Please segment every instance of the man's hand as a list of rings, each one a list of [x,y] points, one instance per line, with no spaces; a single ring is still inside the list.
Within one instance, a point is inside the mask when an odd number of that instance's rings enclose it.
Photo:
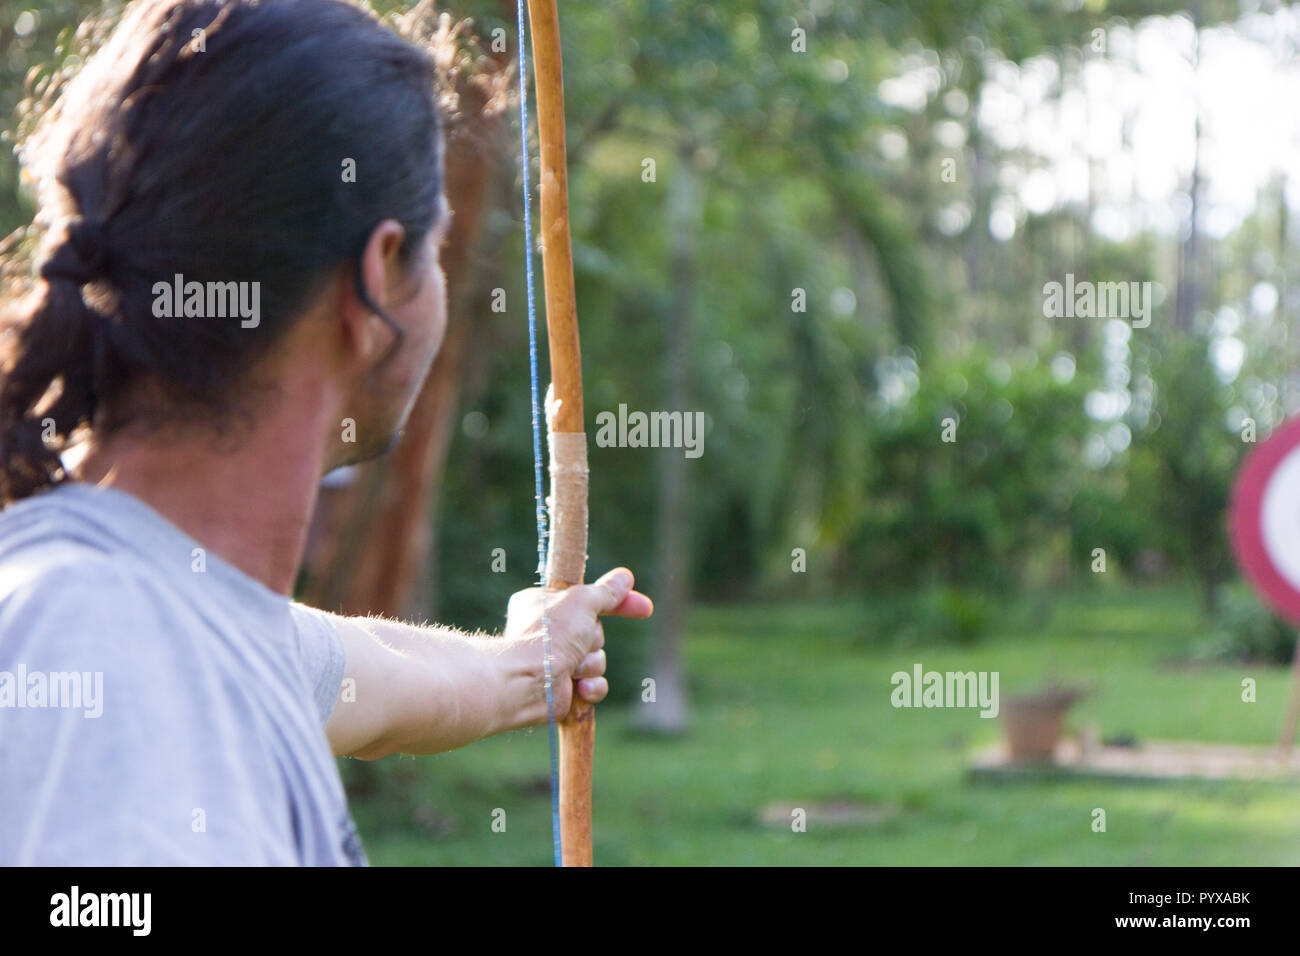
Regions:
[[[647,596],[633,590],[634,576],[627,568],[615,568],[592,584],[576,585],[562,591],[551,591],[538,587],[516,592],[509,601],[505,637],[522,643],[535,653],[540,674],[543,649],[544,612],[551,637],[555,714],[558,720],[567,714],[575,692],[585,701],[596,703],[604,699],[609,689],[604,674],[606,668],[605,639],[599,615],[612,615],[631,618],[648,618],[653,612],[653,604]],[[539,682],[538,691],[544,694],[544,688]]]

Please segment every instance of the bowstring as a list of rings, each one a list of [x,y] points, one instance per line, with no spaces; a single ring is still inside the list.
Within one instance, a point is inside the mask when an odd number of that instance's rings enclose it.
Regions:
[[[538,543],[538,586],[545,588],[548,531],[543,482],[535,299],[530,180],[529,170],[526,59],[526,37],[524,0],[516,0],[518,42],[520,130],[523,207],[528,324],[535,497]],[[555,867],[562,864],[559,794],[558,742],[554,699],[552,650],[547,601],[543,598],[543,657],[549,745],[553,850]]]

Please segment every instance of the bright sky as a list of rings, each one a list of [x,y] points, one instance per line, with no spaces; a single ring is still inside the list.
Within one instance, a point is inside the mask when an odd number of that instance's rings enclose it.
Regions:
[[[1001,147],[1031,152],[1023,168],[1014,164],[1000,173],[1005,195],[991,222],[995,236],[1008,239],[1026,212],[1042,213],[1061,203],[1086,201],[1091,160],[1100,202],[1092,227],[1113,240],[1147,228],[1172,236],[1186,227],[1190,204],[1186,193],[1193,165],[1196,108],[1200,103],[1202,124],[1202,231],[1217,238],[1227,234],[1255,207],[1259,193],[1281,172],[1288,172],[1288,203],[1300,210],[1300,70],[1295,55],[1300,46],[1300,12],[1285,7],[1277,12],[1247,14],[1234,24],[1201,31],[1200,66],[1193,68],[1194,30],[1186,16],[1151,18],[1107,31],[1105,56],[1094,51],[1090,35],[1079,39],[1088,57],[1063,96],[1055,95],[1060,72],[1055,58],[1039,57],[1022,64],[994,63],[981,107],[981,124]],[[917,111],[940,86],[936,64],[916,55],[899,77],[881,84],[880,95],[888,103]],[[934,131],[944,145],[961,146],[960,124],[949,123]],[[959,116],[965,109],[964,97],[945,98],[945,106]]]

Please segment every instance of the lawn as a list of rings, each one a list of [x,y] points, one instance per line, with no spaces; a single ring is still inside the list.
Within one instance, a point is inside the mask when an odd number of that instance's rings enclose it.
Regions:
[[[1072,723],[1096,722],[1104,736],[1266,743],[1274,740],[1285,708],[1290,675],[1286,668],[1232,664],[1188,666],[1186,655],[1206,627],[1189,588],[1099,589],[1062,595],[1037,624],[1022,605],[1006,610],[979,643],[901,646],[876,634],[871,608],[855,605],[710,606],[694,610],[688,644],[694,723],[689,736],[660,740],[633,733],[626,705],[601,709],[596,759],[595,854],[598,865],[830,865],[853,864],[1117,865],[1294,864],[1300,861],[1300,791],[1279,783],[1140,784],[1090,781],[972,784],[965,773],[971,750],[997,740],[1000,723],[967,709],[894,709],[889,678],[898,670],[998,671],[1003,696],[1054,676],[1094,688],[1072,713]],[[545,728],[501,736],[451,754],[345,766],[355,816],[373,864],[549,864],[551,843]],[[806,833],[759,822],[762,807],[838,800],[887,808],[885,821],[839,829],[810,824]],[[1257,680],[1257,703],[1241,701],[1241,681]],[[1092,832],[1093,808],[1106,810],[1106,833]]]

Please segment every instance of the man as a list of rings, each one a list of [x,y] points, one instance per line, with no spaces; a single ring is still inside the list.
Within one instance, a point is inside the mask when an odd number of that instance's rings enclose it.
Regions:
[[[333,757],[437,752],[544,720],[541,590],[515,594],[502,637],[327,614],[290,600],[320,479],[329,469],[382,454],[398,434],[443,337],[446,298],[437,256],[447,228],[434,72],[428,56],[352,6],[324,0],[141,0],[62,95],[23,154],[47,237],[37,256],[38,283],[10,312],[0,379],[0,681],[0,864],[335,864],[363,862]],[[653,607],[620,569],[549,599],[557,716],[565,714],[575,694],[595,703],[607,694],[600,614],[647,617]]]

